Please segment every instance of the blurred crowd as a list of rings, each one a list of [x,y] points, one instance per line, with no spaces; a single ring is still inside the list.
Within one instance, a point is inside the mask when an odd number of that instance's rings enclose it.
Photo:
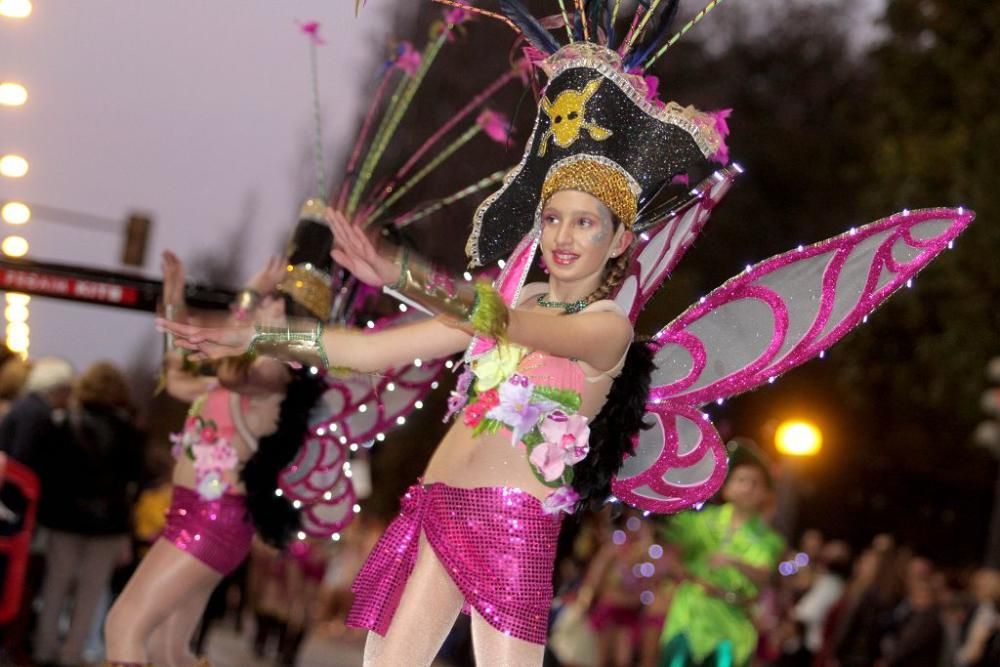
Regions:
[[[747,619],[754,667],[997,667],[1000,663],[1000,571],[945,568],[880,534],[857,552],[844,542],[807,529],[792,549],[767,527],[763,491],[738,491],[732,475],[722,498],[738,512],[727,516],[718,504],[674,518],[648,517],[616,505],[564,524],[546,665],[569,667],[656,667],[672,664],[664,652],[672,649],[671,614],[678,614],[681,590],[693,581],[702,596]],[[14,355],[0,361],[0,664],[76,667],[102,658],[100,627],[109,605],[162,527],[170,498],[171,460],[164,447],[149,446],[124,374],[111,363],[97,363],[79,374],[64,360],[46,357],[27,365]],[[248,653],[277,665],[294,665],[305,636],[360,645],[364,634],[344,627],[354,578],[386,525],[364,511],[337,539],[320,543],[297,541],[282,553],[257,542],[248,561],[216,590],[195,640],[202,650],[210,630],[223,622],[243,635]],[[702,543],[701,566],[691,560],[692,532],[685,538],[677,526],[711,517],[724,517],[722,541]],[[457,667],[472,665],[468,618],[462,616],[442,650],[441,660]],[[778,545],[760,577],[749,552],[761,544]],[[31,543],[23,564],[17,557],[17,539]],[[755,527],[746,543],[736,539],[743,525]],[[728,569],[739,574],[728,579],[716,577]]]

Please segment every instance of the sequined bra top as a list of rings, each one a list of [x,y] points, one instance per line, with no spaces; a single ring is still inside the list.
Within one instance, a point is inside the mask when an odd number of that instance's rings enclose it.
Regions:
[[[232,443],[234,435],[238,434],[251,449],[256,449],[256,438],[249,432],[242,419],[250,399],[221,387],[216,387],[197,399],[190,407],[182,432],[171,435],[172,452],[176,458],[186,457],[193,462],[195,470],[196,491],[205,500],[216,500],[238,483],[238,470],[239,459]]]

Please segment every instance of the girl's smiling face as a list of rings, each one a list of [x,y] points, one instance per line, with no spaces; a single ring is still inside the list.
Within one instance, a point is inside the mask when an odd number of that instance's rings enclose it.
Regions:
[[[564,282],[591,281],[600,282],[608,260],[621,254],[631,241],[632,234],[615,221],[609,209],[599,200],[588,193],[572,190],[563,190],[552,195],[544,206],[541,217],[541,246],[545,263],[552,277]]]

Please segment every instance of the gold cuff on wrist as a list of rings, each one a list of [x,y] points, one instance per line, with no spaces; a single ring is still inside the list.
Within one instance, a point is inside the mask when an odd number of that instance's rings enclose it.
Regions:
[[[294,328],[290,325],[283,327],[273,327],[257,325],[247,353],[268,356],[285,362],[295,362],[327,369],[329,364],[322,342],[323,323],[317,321],[307,329]]]

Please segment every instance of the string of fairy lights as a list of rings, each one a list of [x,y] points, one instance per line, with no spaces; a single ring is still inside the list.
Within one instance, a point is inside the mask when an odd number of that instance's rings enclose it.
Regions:
[[[30,343],[30,329],[28,323],[30,297],[25,294],[9,292],[5,295],[6,305],[4,310],[6,345],[12,351],[26,359]],[[5,110],[16,110],[25,105],[28,99],[28,92],[23,84],[15,81],[0,81],[0,106]],[[0,159],[0,175],[5,179],[20,179],[26,176],[29,170],[29,161],[22,155],[4,152]],[[12,200],[3,202],[0,214],[5,224],[17,227],[25,225],[31,218],[31,209],[23,202]],[[0,0],[0,17],[14,21],[20,21],[30,17],[32,6],[31,0]],[[29,248],[28,241],[19,234],[4,231],[4,237],[0,244],[0,250],[4,255],[17,258],[25,256]],[[8,147],[0,147],[2,151]]]
[[[6,347],[23,358],[27,358],[30,342],[30,329],[28,323],[30,298],[27,294],[8,292],[5,296],[6,305],[4,309]],[[21,82],[0,80],[0,113],[16,112],[28,102],[28,91]],[[23,155],[7,151],[9,147],[0,145],[0,178],[7,180],[23,179],[29,172],[29,162]],[[25,225],[31,218],[31,209],[27,204],[16,200],[3,200],[0,209],[0,216],[5,224],[16,228]],[[0,19],[15,24],[28,18],[33,10],[31,0],[0,0]],[[29,249],[28,240],[20,234],[5,229],[0,244],[0,250],[6,256],[16,258],[24,257]]]

